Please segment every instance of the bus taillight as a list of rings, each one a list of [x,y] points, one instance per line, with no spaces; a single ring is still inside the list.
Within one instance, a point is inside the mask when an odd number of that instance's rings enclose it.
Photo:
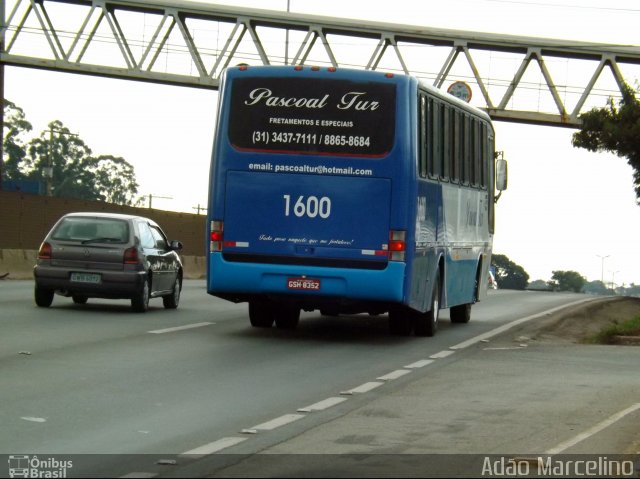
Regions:
[[[210,252],[222,251],[224,235],[223,234],[223,221],[211,221],[210,243]]]
[[[392,261],[405,261],[406,245],[406,231],[395,231],[390,231],[389,252],[389,259]]]

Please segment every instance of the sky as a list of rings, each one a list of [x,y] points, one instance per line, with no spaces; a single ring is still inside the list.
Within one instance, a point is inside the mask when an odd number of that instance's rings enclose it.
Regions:
[[[549,280],[554,270],[575,270],[588,279],[620,284],[640,283],[640,211],[633,189],[631,168],[624,159],[605,153],[594,153],[571,147],[572,129],[495,122],[497,150],[503,150],[509,163],[509,187],[497,204],[494,253],[504,254],[527,271],[531,280]],[[207,185],[217,102],[217,91],[53,72],[8,66],[5,70],[5,96],[23,109],[36,137],[56,118],[82,138],[94,153],[121,156],[135,167],[141,195],[152,195],[154,208],[194,213],[207,202]],[[453,29],[640,46],[640,7],[635,0],[611,0],[605,4],[599,0],[451,0],[447,2],[399,0],[393,2],[349,0],[229,0],[213,2],[200,2],[285,11],[288,3],[291,12]]]

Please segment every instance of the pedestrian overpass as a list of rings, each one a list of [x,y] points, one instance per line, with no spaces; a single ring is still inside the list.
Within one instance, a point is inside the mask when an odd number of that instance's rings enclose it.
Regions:
[[[275,64],[310,65],[382,70],[414,75],[446,91],[454,84],[468,86],[472,95],[470,102],[487,111],[493,119],[546,125],[576,127],[580,125],[579,114],[594,106],[604,106],[609,97],[619,97],[624,82],[633,85],[640,72],[640,47],[614,45],[441,29],[437,28],[335,18],[277,11],[233,7],[175,0],[0,0],[0,63],[7,65],[213,89],[218,89],[221,73],[226,67],[240,63],[268,65]]]

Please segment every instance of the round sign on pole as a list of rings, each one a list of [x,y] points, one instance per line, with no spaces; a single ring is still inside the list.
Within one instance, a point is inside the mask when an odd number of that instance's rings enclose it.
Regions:
[[[470,87],[467,83],[460,81],[456,81],[449,86],[447,92],[460,99],[466,102],[470,102],[472,95],[472,91]]]

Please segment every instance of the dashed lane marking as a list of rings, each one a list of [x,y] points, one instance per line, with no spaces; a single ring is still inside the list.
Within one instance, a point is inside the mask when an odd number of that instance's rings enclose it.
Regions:
[[[182,326],[163,329],[148,331],[148,333],[155,334],[161,334],[179,331],[197,328],[207,326],[216,323],[206,322],[198,323]]]

